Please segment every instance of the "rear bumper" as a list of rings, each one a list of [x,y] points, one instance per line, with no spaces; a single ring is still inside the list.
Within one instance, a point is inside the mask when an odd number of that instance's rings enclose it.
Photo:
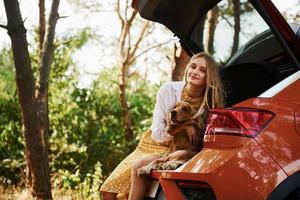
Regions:
[[[190,181],[202,183],[210,186],[218,200],[239,199],[248,200],[259,199],[266,199],[269,195],[280,182],[284,180],[287,176],[277,163],[259,146],[254,139],[233,137],[228,140],[240,140],[238,141],[226,142],[222,144],[233,144],[235,145],[225,147],[221,145],[218,145],[219,148],[213,148],[216,146],[218,139],[223,142],[229,138],[226,135],[227,139],[221,138],[213,138],[214,143],[206,143],[205,148],[187,163],[185,165],[174,171],[155,171],[152,173],[152,177],[158,180],[164,192],[166,199],[185,199],[179,182],[184,181]],[[224,136],[215,136],[218,137],[226,137]]]

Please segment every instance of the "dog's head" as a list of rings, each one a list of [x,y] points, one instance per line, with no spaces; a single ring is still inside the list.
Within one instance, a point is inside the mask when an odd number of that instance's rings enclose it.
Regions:
[[[176,103],[174,107],[171,111],[170,114],[170,118],[171,124],[175,124],[174,125],[186,122],[187,121],[191,120],[191,119],[196,113],[195,109],[192,106],[192,105],[187,102],[183,101],[180,101]]]

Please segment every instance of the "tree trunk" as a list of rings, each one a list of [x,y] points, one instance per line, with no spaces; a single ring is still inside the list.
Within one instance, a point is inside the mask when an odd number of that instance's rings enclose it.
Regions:
[[[238,50],[239,44],[239,40],[240,26],[240,22],[241,8],[240,1],[238,0],[232,0],[233,6],[234,22],[234,30],[233,43],[231,52],[231,56]]]
[[[213,46],[215,30],[218,22],[218,18],[219,14],[218,6],[215,6],[213,9],[208,12],[207,17],[208,28],[207,33],[208,35],[207,40],[205,44],[205,51],[212,55],[213,55],[215,51]]]
[[[44,38],[45,32],[45,0],[39,0],[39,46],[40,52],[42,51],[43,47]]]
[[[130,107],[128,105],[127,93],[126,92],[128,85],[128,79],[130,76],[129,72],[129,68],[135,59],[136,51],[145,35],[149,25],[147,21],[141,32],[137,37],[136,43],[132,44],[130,30],[132,27],[133,22],[138,12],[135,10],[132,11],[129,17],[128,16],[130,6],[127,4],[125,5],[124,16],[123,18],[121,11],[120,0],[117,1],[117,7],[116,11],[121,23],[121,33],[119,39],[119,64],[120,68],[119,81],[119,98],[121,106],[122,112],[122,119],[125,130],[124,136],[127,141],[133,141],[133,122],[132,115],[130,111]],[[131,148],[131,143],[129,143],[128,147]]]
[[[183,78],[186,66],[187,65],[189,61],[189,57],[187,53],[186,53],[182,47],[178,48],[175,43],[174,48],[174,58],[175,62],[174,67],[172,71],[172,80],[174,81],[178,81],[183,80]]]
[[[16,78],[19,101],[21,109],[24,127],[25,149],[27,172],[27,185],[36,199],[52,199],[50,180],[49,164],[48,159],[48,131],[49,127],[48,120],[48,82],[53,50],[52,46],[54,37],[56,23],[58,18],[57,9],[58,11],[59,0],[53,0],[49,20],[47,32],[47,37],[44,42],[40,70],[40,87],[36,89],[35,84],[35,80],[33,75],[26,36],[26,30],[23,24],[19,6],[18,0],[4,0],[5,7],[7,18],[7,27],[8,33],[11,39],[14,61],[16,72]]]
[[[122,112],[122,116],[123,116],[122,120],[124,125],[125,131],[125,138],[127,141],[131,141],[133,138],[133,131],[132,126],[133,126],[131,113],[127,101],[128,103],[126,92],[127,85],[128,71],[128,67],[126,63],[121,63],[120,65],[121,69],[119,70],[121,71],[119,83],[120,94],[119,92],[121,106]]]
[[[131,141],[133,139],[132,118],[128,104],[127,96],[126,92],[128,75],[128,69],[129,51],[128,46],[126,49],[125,45],[130,29],[131,25],[131,21],[129,24],[129,22],[124,20],[122,24],[122,28],[120,37],[119,48],[120,63],[119,88],[119,97],[121,106],[122,114],[122,119],[125,130],[124,136],[127,141]],[[132,17],[133,21],[134,17]]]

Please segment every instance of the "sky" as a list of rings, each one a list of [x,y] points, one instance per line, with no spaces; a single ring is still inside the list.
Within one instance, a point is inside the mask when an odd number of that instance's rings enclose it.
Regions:
[[[80,73],[85,75],[80,77],[81,84],[88,86],[96,76],[92,75],[99,73],[100,69],[101,68],[114,65],[116,62],[116,44],[112,45],[111,48],[104,48],[100,45],[102,41],[108,41],[114,38],[119,38],[120,28],[118,17],[115,12],[109,12],[111,1],[107,0],[101,2],[103,9],[109,11],[102,12],[89,12],[83,9],[79,10],[72,6],[65,0],[60,0],[59,12],[60,16],[66,16],[66,18],[60,19],[57,24],[56,31],[56,35],[64,35],[84,27],[90,27],[97,33],[98,39],[91,41],[72,56],[79,68]],[[29,0],[20,0],[20,6],[23,19],[26,17],[25,26],[29,33],[33,29],[33,25],[38,25],[38,5],[37,1]],[[165,55],[159,55],[158,52],[153,51],[153,60],[161,60],[160,66],[153,68],[146,68],[152,70],[152,74],[162,74],[166,73],[165,70],[156,70],[159,69],[167,69],[166,65],[170,66],[170,61],[164,59]],[[155,28],[156,36],[155,41],[159,43],[167,41],[171,39],[173,35],[159,24],[155,24],[156,30]],[[10,39],[4,29],[0,29],[0,46],[10,46]],[[3,1],[0,1],[0,24],[6,24],[6,17],[5,15]],[[160,76],[150,76],[153,82],[160,82]],[[27,38],[30,43],[30,38],[27,34]],[[137,63],[139,66],[145,63],[138,63]],[[143,67],[139,69],[145,70],[147,69]],[[49,8],[49,1],[46,0]],[[138,61],[143,62],[143,60]]]
[[[68,0],[60,0],[59,14],[66,17],[58,21],[56,31],[57,36],[67,34],[79,28],[90,27],[96,31],[102,41],[106,41],[114,37],[118,38],[119,32],[119,28],[118,19],[115,13],[110,11],[102,12],[88,12],[83,9],[79,10],[69,5]],[[79,67],[81,73],[86,75],[81,77],[81,84],[88,86],[91,83],[93,75],[99,72],[100,68],[113,65],[115,62],[115,48],[108,48],[104,50],[100,48],[99,40],[95,40],[90,42],[72,56]],[[20,6],[23,19],[25,19],[25,26],[29,31],[33,29],[33,25],[38,25],[38,5],[37,1],[31,0],[20,0]],[[228,34],[224,28],[219,28],[216,32],[216,36],[217,52],[215,56],[220,59],[224,56],[224,52],[229,52],[228,46]],[[157,68],[148,68],[155,70],[151,73],[155,74],[149,77],[155,82],[159,82],[161,77],[156,75],[162,72],[162,69],[166,70],[162,73],[167,73],[165,65],[170,65],[170,63],[161,55],[157,52],[153,51],[153,55],[152,57],[158,61],[162,61]],[[300,0],[273,0],[274,4],[282,11],[287,12],[299,12],[299,8],[292,6],[300,2]],[[159,27],[155,31],[154,36],[158,41],[162,42],[166,41],[172,37],[172,34],[159,26],[161,25],[155,24]],[[10,46],[10,39],[4,29],[0,29],[0,46]],[[6,18],[4,8],[3,1],[0,1],[0,24],[6,25]],[[109,0],[102,0],[103,8],[108,8],[111,1]],[[264,26],[261,24],[253,24],[253,23],[246,28],[250,30],[254,28]],[[49,7],[51,1],[46,1],[46,6]],[[241,34],[241,41],[246,40],[246,38]],[[144,65],[143,61],[137,65]],[[225,21],[221,22],[225,27]]]

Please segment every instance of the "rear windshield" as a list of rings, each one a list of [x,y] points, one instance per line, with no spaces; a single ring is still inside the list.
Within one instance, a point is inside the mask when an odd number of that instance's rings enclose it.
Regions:
[[[239,15],[240,27],[235,27],[235,18],[233,8],[232,1],[225,0],[220,2],[215,9],[217,8],[219,14],[218,15],[216,25],[215,23],[214,35],[213,40],[210,36],[212,35],[210,31],[211,29],[211,25],[209,20],[210,14],[208,14],[205,24],[205,28],[203,40],[204,47],[205,51],[210,53],[221,63],[227,63],[231,57],[235,54],[237,50],[259,34],[269,29],[268,25],[264,21],[258,13],[252,6],[248,1],[240,1],[240,8]],[[300,23],[300,1],[290,0],[273,0],[274,5],[276,6],[285,18],[289,23]],[[192,40],[197,44],[199,39],[196,34],[192,34]],[[239,32],[238,37],[235,34],[235,32]]]
[[[213,12],[207,15],[204,27],[205,27],[203,42],[205,51],[209,52],[222,65],[221,74],[226,94],[226,101],[228,107],[252,97],[257,97],[284,79],[297,71],[296,67],[285,52],[267,25],[259,14],[248,1],[240,1],[239,7],[239,11],[233,9],[232,1],[222,1],[213,9],[217,11],[218,15],[216,19],[215,27],[212,27]],[[300,1],[290,0],[273,0],[274,5],[278,8],[289,24],[294,28],[299,26]],[[239,27],[235,24],[237,19],[239,20]]]

